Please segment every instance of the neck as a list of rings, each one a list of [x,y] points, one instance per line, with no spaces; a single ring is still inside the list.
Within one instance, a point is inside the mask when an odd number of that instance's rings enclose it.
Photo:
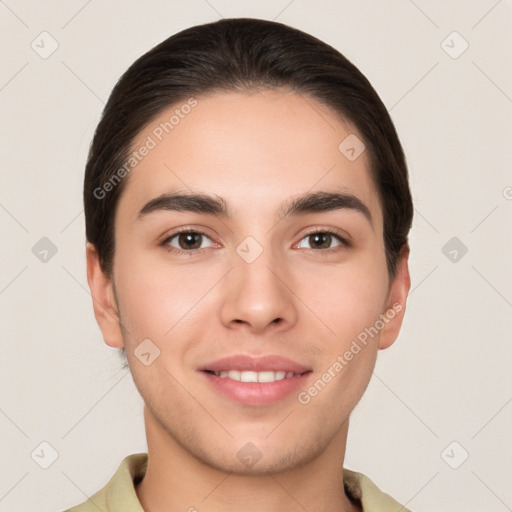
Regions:
[[[265,510],[269,512],[291,512],[308,510],[338,512],[355,512],[361,509],[350,502],[344,491],[343,480],[343,465],[348,427],[348,420],[321,454],[301,466],[280,473],[251,475],[226,472],[207,464],[184,449],[162,426],[145,405],[144,414],[148,448],[148,463],[145,476],[135,489],[143,509],[153,512],[162,512],[170,510],[224,512],[239,510],[242,504],[245,512]]]

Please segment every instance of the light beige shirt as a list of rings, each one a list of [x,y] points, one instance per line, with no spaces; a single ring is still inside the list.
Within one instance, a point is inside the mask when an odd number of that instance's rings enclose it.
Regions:
[[[128,456],[123,460],[115,474],[105,486],[83,503],[65,511],[66,512],[144,512],[136,494],[135,486],[145,475],[148,457],[147,453],[137,453]],[[368,478],[363,474],[344,469],[344,485],[346,493],[350,499],[356,503],[360,501],[364,512],[411,512],[402,506],[387,494],[383,492]]]

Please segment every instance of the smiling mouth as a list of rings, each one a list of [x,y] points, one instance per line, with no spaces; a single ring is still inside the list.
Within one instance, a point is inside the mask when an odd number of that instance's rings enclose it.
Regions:
[[[251,370],[245,371],[234,370],[216,371],[206,370],[206,372],[221,378],[225,378],[241,382],[252,383],[258,382],[261,383],[268,383],[291,378],[297,377],[309,372],[297,373],[289,371],[275,371],[269,370],[256,372]]]

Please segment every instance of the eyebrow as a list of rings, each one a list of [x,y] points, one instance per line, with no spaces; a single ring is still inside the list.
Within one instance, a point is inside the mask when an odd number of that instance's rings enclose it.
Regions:
[[[161,195],[147,202],[139,212],[137,219],[141,219],[152,213],[163,211],[172,211],[208,214],[229,219],[233,217],[233,212],[222,197],[199,193],[173,193]],[[311,213],[326,212],[345,209],[361,213],[373,227],[373,221],[369,208],[358,198],[351,194],[319,191],[304,194],[285,202],[279,213],[279,217],[283,218]]]

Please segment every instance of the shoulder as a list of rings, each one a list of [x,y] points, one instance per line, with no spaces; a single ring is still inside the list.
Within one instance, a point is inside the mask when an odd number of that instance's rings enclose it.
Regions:
[[[65,512],[98,512],[99,509],[103,512],[123,512],[128,509],[131,512],[144,512],[137,497],[135,490],[135,483],[142,478],[145,473],[147,466],[147,453],[136,453],[125,457],[112,477],[105,486],[82,503],[66,510]]]
[[[362,503],[363,512],[412,512],[400,504],[389,495],[384,492],[369,478],[363,474],[344,468],[344,484],[347,494],[353,499]]]

